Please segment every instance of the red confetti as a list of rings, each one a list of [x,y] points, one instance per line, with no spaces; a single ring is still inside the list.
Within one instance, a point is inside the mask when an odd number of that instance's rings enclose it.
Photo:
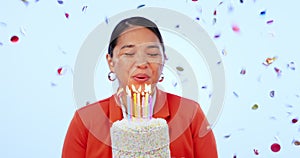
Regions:
[[[274,152],[279,152],[281,148],[281,146],[277,143],[275,143],[271,145],[271,150]]]
[[[61,67],[57,69],[57,73],[60,75],[63,75],[63,68]]]
[[[213,15],[216,16],[217,12],[217,10],[214,10],[214,11]]]
[[[240,28],[236,25],[232,25],[232,30],[235,32],[240,32]]]
[[[257,149],[253,149],[255,155],[259,155],[259,153]]]
[[[293,119],[292,120],[293,125],[294,124],[298,122],[298,120],[299,119],[295,118]]]
[[[282,72],[279,68],[275,67],[274,68],[274,69],[278,76],[280,76]]]
[[[10,40],[12,43],[15,43],[19,41],[19,37],[17,36],[12,36]]]
[[[68,20],[69,17],[69,13],[65,13],[65,16]]]

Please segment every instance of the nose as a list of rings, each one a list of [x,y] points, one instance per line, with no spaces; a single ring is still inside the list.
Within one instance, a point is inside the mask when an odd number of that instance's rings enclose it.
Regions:
[[[144,53],[139,53],[136,58],[136,64],[138,68],[144,69],[148,67],[148,63],[147,58],[142,54]]]

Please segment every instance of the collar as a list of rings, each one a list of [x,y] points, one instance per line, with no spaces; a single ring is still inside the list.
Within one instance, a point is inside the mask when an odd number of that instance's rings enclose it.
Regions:
[[[154,112],[153,117],[156,118],[163,118],[165,119],[170,115],[168,102],[167,97],[167,93],[162,91],[157,88],[156,89],[156,99],[154,107]],[[117,103],[115,99],[115,94],[109,98],[109,119],[113,122],[120,120],[123,118],[122,114],[122,110],[120,106]]]

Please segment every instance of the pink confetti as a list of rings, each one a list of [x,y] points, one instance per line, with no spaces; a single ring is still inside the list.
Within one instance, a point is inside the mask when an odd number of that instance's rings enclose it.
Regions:
[[[275,143],[270,146],[272,147],[270,147],[273,152],[279,152],[281,148],[281,146],[277,143]]]
[[[232,30],[235,32],[240,32],[240,28],[236,25],[232,25]]]
[[[244,69],[243,68],[240,72],[241,75],[245,75],[246,74],[246,70]]]
[[[19,37],[15,35],[11,37],[10,41],[13,43],[17,43],[19,41]]]
[[[257,149],[253,149],[255,155],[259,155],[259,153]]]
[[[69,13],[65,13],[65,16],[68,20],[69,17]]]
[[[192,0],[193,2],[197,2],[199,0]]]
[[[292,120],[293,125],[294,124],[298,122],[298,120],[299,119],[295,118],[293,119]]]
[[[265,23],[270,24],[271,24],[275,21],[273,20],[269,20]]]

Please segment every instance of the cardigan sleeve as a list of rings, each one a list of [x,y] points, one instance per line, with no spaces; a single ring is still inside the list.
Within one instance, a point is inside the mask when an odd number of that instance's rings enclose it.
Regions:
[[[84,158],[86,157],[86,153],[87,139],[88,131],[84,125],[78,113],[79,112],[75,112],[68,129],[64,142],[62,153],[62,158]]]
[[[217,148],[215,138],[212,129],[211,129],[207,120],[199,105],[198,105],[194,114],[194,117],[192,122],[191,127],[193,133],[193,137],[194,157],[196,158],[218,158]]]

